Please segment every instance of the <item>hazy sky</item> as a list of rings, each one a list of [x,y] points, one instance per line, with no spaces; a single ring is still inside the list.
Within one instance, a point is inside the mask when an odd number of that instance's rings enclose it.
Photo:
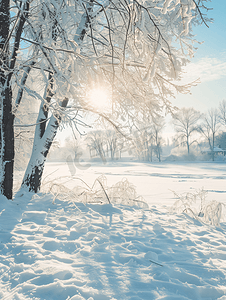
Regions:
[[[194,28],[193,32],[196,36],[197,40],[205,43],[198,45],[198,49],[190,63],[186,68],[187,73],[184,78],[188,83],[198,78],[200,78],[201,83],[197,86],[191,89],[192,95],[178,95],[175,100],[172,100],[173,104],[179,107],[193,107],[203,112],[212,107],[217,107],[220,101],[224,99],[226,100],[226,21],[225,17],[226,7],[226,0],[212,0],[212,2],[208,2],[208,7],[212,7],[214,9],[209,11],[208,16],[214,19],[214,22],[209,24],[209,29],[204,25]]]

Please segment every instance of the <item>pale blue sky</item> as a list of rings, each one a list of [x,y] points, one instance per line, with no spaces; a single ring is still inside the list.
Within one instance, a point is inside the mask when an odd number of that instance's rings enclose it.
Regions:
[[[187,82],[194,80],[200,77],[201,82],[198,86],[191,88],[192,95],[177,95],[176,100],[172,100],[173,104],[182,107],[193,107],[203,112],[212,107],[217,107],[220,101],[226,98],[226,21],[225,17],[226,7],[226,0],[212,0],[212,2],[208,2],[208,7],[214,8],[208,12],[208,16],[214,19],[214,22],[209,24],[209,29],[204,25],[196,27],[193,32],[195,34],[198,41],[204,41],[204,44],[198,45],[198,49],[194,57],[191,61],[187,68],[187,74],[185,78]]]

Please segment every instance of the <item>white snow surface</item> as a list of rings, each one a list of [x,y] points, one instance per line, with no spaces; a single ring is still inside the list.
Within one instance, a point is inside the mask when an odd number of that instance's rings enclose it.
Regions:
[[[142,195],[148,204],[149,208],[141,208],[117,204],[85,204],[72,200],[57,198],[53,201],[54,195],[41,193],[35,195],[27,193],[10,201],[0,195],[0,299],[31,299],[78,300],[87,299],[92,300],[123,299],[139,300],[143,299],[154,300],[215,299],[226,300],[226,225],[224,217],[219,226],[207,224],[184,213],[170,213],[170,208],[175,201],[172,190],[181,193],[203,188],[209,192],[207,198],[226,203],[225,196],[226,163],[177,163],[144,164],[143,163],[127,163],[99,165],[93,163],[85,171],[66,164],[48,163],[45,173],[45,181],[58,176],[69,176],[73,167],[76,176],[91,185],[99,175],[105,174],[110,186],[125,177],[136,186],[138,194]],[[71,180],[65,177],[59,179],[71,188],[80,183],[78,179]]]

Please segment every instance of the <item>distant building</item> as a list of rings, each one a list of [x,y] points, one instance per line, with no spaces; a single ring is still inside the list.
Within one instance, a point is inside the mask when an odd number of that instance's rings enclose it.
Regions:
[[[201,153],[203,154],[207,154],[211,155],[213,151],[215,155],[216,153],[217,155],[222,154],[225,156],[226,154],[226,150],[221,148],[220,149],[220,145],[219,147],[214,147],[214,148],[213,150],[207,149],[202,150]]]

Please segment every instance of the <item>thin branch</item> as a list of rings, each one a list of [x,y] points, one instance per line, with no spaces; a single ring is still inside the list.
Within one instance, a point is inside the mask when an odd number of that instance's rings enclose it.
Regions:
[[[40,48],[44,48],[44,49],[52,51],[61,52],[70,53],[75,55],[79,57],[84,59],[87,58],[85,55],[82,55],[72,50],[70,50],[59,48],[54,48],[47,46],[43,45],[42,46],[40,42],[30,40],[23,37],[21,37],[21,40],[23,40],[38,46],[40,46]]]
[[[50,118],[49,116],[49,118],[41,121],[37,123],[32,124],[28,124],[24,125],[15,124],[14,127],[20,127],[18,128],[26,127],[30,127],[35,126],[48,121]]]

